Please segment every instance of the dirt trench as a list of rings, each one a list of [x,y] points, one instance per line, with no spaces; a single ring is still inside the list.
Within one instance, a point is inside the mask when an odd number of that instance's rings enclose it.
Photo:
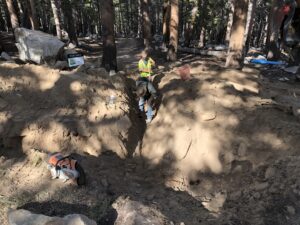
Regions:
[[[283,76],[277,69],[268,74],[249,67],[241,71],[223,69],[219,59],[198,57],[191,55],[180,55],[180,60],[173,64],[160,61],[161,56],[154,56],[161,68],[154,81],[161,93],[159,110],[151,124],[146,126],[144,119],[138,117],[137,101],[133,93],[136,65],[139,46],[120,41],[120,63],[124,72],[125,88],[123,92],[113,87],[111,83],[99,76],[101,69],[97,67],[73,74],[61,74],[40,66],[1,64],[0,121],[4,127],[0,135],[5,136],[3,131],[13,130],[9,134],[13,143],[17,140],[20,145],[15,148],[8,148],[9,143],[0,146],[0,213],[0,223],[6,225],[5,210],[10,207],[21,208],[51,216],[62,216],[73,213],[81,213],[95,220],[99,224],[114,224],[116,214],[124,202],[134,202],[147,213],[160,219],[161,224],[200,224],[205,225],[252,224],[267,225],[299,224],[300,199],[299,162],[299,120],[290,112],[278,106],[284,104],[290,110],[289,103],[281,97],[286,94],[289,99],[294,101],[298,98],[290,96],[290,90],[298,94],[299,85],[291,81],[284,83],[278,81],[277,76]],[[75,150],[77,159],[86,171],[88,184],[80,189],[70,183],[63,183],[59,180],[49,180],[49,174],[43,162],[43,154],[31,149],[21,150],[30,130],[46,138],[42,144],[52,150],[63,149],[63,153],[69,153],[65,149]],[[189,80],[182,80],[174,69],[186,64],[191,65],[191,76]],[[112,107],[107,107],[107,100],[112,94],[116,96],[116,104]],[[91,55],[90,62],[96,65],[99,61],[98,56]],[[39,145],[39,139],[29,139],[29,145]],[[113,80],[119,88],[123,80]],[[42,74],[51,74],[47,80]]]

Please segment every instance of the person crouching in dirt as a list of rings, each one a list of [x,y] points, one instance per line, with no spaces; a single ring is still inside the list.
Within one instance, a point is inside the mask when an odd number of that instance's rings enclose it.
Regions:
[[[154,115],[152,106],[154,102],[154,101],[157,97],[157,93],[155,89],[151,83],[149,81],[145,80],[144,81],[140,81],[137,85],[137,88],[136,93],[139,98],[139,110],[142,112],[146,111],[145,110],[145,106],[147,107],[146,116],[147,116],[146,123],[148,124],[152,121],[153,115]]]

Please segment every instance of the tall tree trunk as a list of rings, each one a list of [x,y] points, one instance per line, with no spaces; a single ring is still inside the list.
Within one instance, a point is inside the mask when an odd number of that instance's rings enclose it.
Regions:
[[[190,13],[190,17],[191,17],[189,21],[188,20],[186,25],[184,34],[185,38],[185,46],[189,47],[192,37],[194,28],[194,25],[196,17],[198,10],[198,6],[196,5],[194,5],[191,10]]]
[[[178,31],[179,13],[179,4],[178,0],[170,0],[171,6],[171,10],[170,29],[170,41],[168,51],[167,60],[174,61],[177,59],[178,40]]]
[[[64,0],[60,3],[62,3],[65,19],[64,19],[66,23],[67,27],[67,31],[69,36],[69,41],[75,45],[76,45],[77,47],[78,43],[76,32],[74,19],[73,14],[73,8],[71,3],[70,0]]]
[[[151,22],[149,14],[149,10],[150,0],[142,0],[142,8],[143,26],[143,32],[144,44],[146,49],[150,48],[152,34],[151,36]]]
[[[3,16],[2,9],[2,7],[0,7],[0,30],[2,31],[6,31],[6,22]]]
[[[14,31],[14,29],[19,27],[19,23],[15,8],[14,9],[13,0],[6,0],[7,7],[9,12],[11,23],[13,29]]]
[[[31,21],[32,29],[34,30],[38,30],[39,28],[39,24],[37,18],[36,12],[35,1],[33,0],[29,0],[30,6],[31,17]]]
[[[228,17],[226,32],[225,43],[228,44],[229,44],[230,39],[230,35],[232,27],[233,19],[234,6],[232,0],[229,1],[230,9]]]
[[[45,2],[45,0],[41,0],[39,5],[39,9],[41,17],[42,29],[45,32],[49,32],[49,28],[46,13],[47,15],[47,10],[45,10],[48,6],[48,2]]]
[[[142,37],[142,1],[144,0],[138,0],[138,36],[139,38]]]
[[[101,15],[102,13],[102,24],[103,46],[103,50],[102,65],[108,72],[112,70],[117,71],[117,61],[116,57],[117,53],[116,48],[114,30],[114,11],[113,0],[102,0]]]
[[[198,0],[198,9],[200,13],[200,18],[199,16],[200,24],[199,22],[200,26],[199,24],[200,29],[200,33],[198,47],[203,48],[205,44],[205,40],[206,32],[205,21],[207,13],[206,14],[207,4],[207,0]]]
[[[19,11],[18,9],[19,13],[19,17],[20,25],[22,28],[24,25],[24,13],[22,5],[20,0],[17,0],[17,4]]]
[[[268,34],[267,39],[267,50],[268,48],[267,58],[272,60],[276,60],[280,58],[280,50],[279,45],[280,29],[281,25],[284,18],[284,14],[282,10],[283,2],[280,0],[273,0],[273,3],[270,11],[269,18]]]
[[[245,52],[244,52],[246,55],[250,47],[251,43],[252,32],[253,28],[254,16],[255,16],[254,14],[256,10],[256,8],[257,0],[251,0],[249,1],[248,14],[247,23],[246,28],[244,40],[245,44]]]
[[[225,66],[227,67],[231,66],[232,67],[236,67],[241,68],[243,64],[243,57],[244,37],[245,31],[247,18],[248,4],[248,0],[236,0],[235,5],[233,21],[229,46],[228,55],[227,57]]]
[[[163,44],[165,48],[167,46],[169,42],[170,32],[169,26],[170,20],[170,10],[171,12],[170,4],[169,0],[164,0],[163,9]]]
[[[4,31],[8,31],[8,23],[6,15],[6,3],[2,2],[2,0],[0,0],[0,6],[1,4],[0,11],[0,18],[1,22],[0,20],[1,30]]]
[[[50,0],[53,14],[56,28],[56,33],[58,38],[61,39],[62,39],[62,35],[61,26],[59,18],[59,15],[57,7],[57,2],[54,0]]]

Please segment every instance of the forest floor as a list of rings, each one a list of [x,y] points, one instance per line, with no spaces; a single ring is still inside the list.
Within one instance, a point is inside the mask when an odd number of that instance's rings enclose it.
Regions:
[[[150,222],[144,224],[263,225],[300,224],[300,218],[300,128],[298,114],[300,83],[295,82],[295,77],[275,68],[261,68],[245,67],[242,71],[223,68],[224,61],[218,58],[182,54],[176,63],[165,62],[163,54],[156,52],[153,56],[158,65],[154,82],[160,93],[155,117],[151,124],[146,126],[144,119],[138,117],[136,100],[132,94],[140,46],[135,39],[119,39],[118,44],[118,55],[119,69],[125,72],[126,89],[116,89],[100,68],[101,47],[96,42],[86,41],[82,50],[86,57],[87,67],[71,71],[61,71],[37,65],[0,62],[0,119],[1,123],[0,176],[0,224],[7,225],[6,212],[7,208],[20,208],[51,216],[59,216],[75,213],[84,214],[100,224],[114,224],[123,204],[130,201],[148,217],[161,222]],[[64,183],[60,180],[52,180],[44,162],[45,154],[36,149],[52,152],[74,153],[87,175],[87,185],[79,188],[70,182]],[[188,64],[191,68],[191,78],[183,81],[176,71],[181,66]],[[117,97],[113,106],[107,105],[107,100],[111,94]],[[290,78],[283,82],[281,78]]]

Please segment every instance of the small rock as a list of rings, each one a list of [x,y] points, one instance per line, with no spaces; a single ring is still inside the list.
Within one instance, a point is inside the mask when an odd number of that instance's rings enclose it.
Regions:
[[[242,193],[241,191],[235,191],[237,192],[231,193],[230,198],[231,200],[236,201],[237,200],[241,197]]]
[[[247,145],[245,143],[241,143],[239,146],[238,151],[237,152],[240,157],[242,157],[246,155],[247,149]]]
[[[271,167],[267,168],[267,169],[265,173],[265,179],[270,179],[275,176],[276,172],[275,168]]]
[[[51,224],[60,225],[68,224],[77,225],[96,225],[96,222],[83,215],[78,214],[74,214],[68,215],[62,218],[58,217],[51,217],[39,214],[34,214],[29,211],[21,209],[19,210],[15,210],[9,209],[7,215],[8,213],[8,223],[11,225],[21,225],[30,224],[47,225]]]
[[[300,104],[293,104],[292,107],[293,115],[297,117],[300,116]]]
[[[0,98],[0,109],[1,109],[5,108],[8,104],[4,99]]]
[[[146,199],[149,201],[152,201],[155,197],[155,195],[154,194],[151,194],[147,195]]]
[[[6,52],[2,52],[1,54],[1,58],[7,61],[10,61],[11,59],[11,58]]]
[[[270,186],[269,192],[273,194],[278,192],[277,188],[273,186],[271,188]]]
[[[158,66],[158,69],[161,70],[165,69],[165,67],[163,66]]]
[[[104,187],[108,187],[109,185],[109,184],[106,178],[102,178],[101,181],[102,186]]]
[[[255,183],[254,188],[256,191],[261,191],[266,189],[269,185],[269,183],[268,182],[264,182],[262,183]]]
[[[115,76],[117,74],[115,70],[110,70],[109,72],[109,76]]]
[[[260,193],[257,192],[253,194],[253,196],[255,199],[259,199],[261,197]]]
[[[73,43],[69,43],[67,47],[69,49],[75,49],[76,47]]]
[[[287,206],[286,208],[288,213],[291,215],[295,215],[295,208],[292,206]]]

